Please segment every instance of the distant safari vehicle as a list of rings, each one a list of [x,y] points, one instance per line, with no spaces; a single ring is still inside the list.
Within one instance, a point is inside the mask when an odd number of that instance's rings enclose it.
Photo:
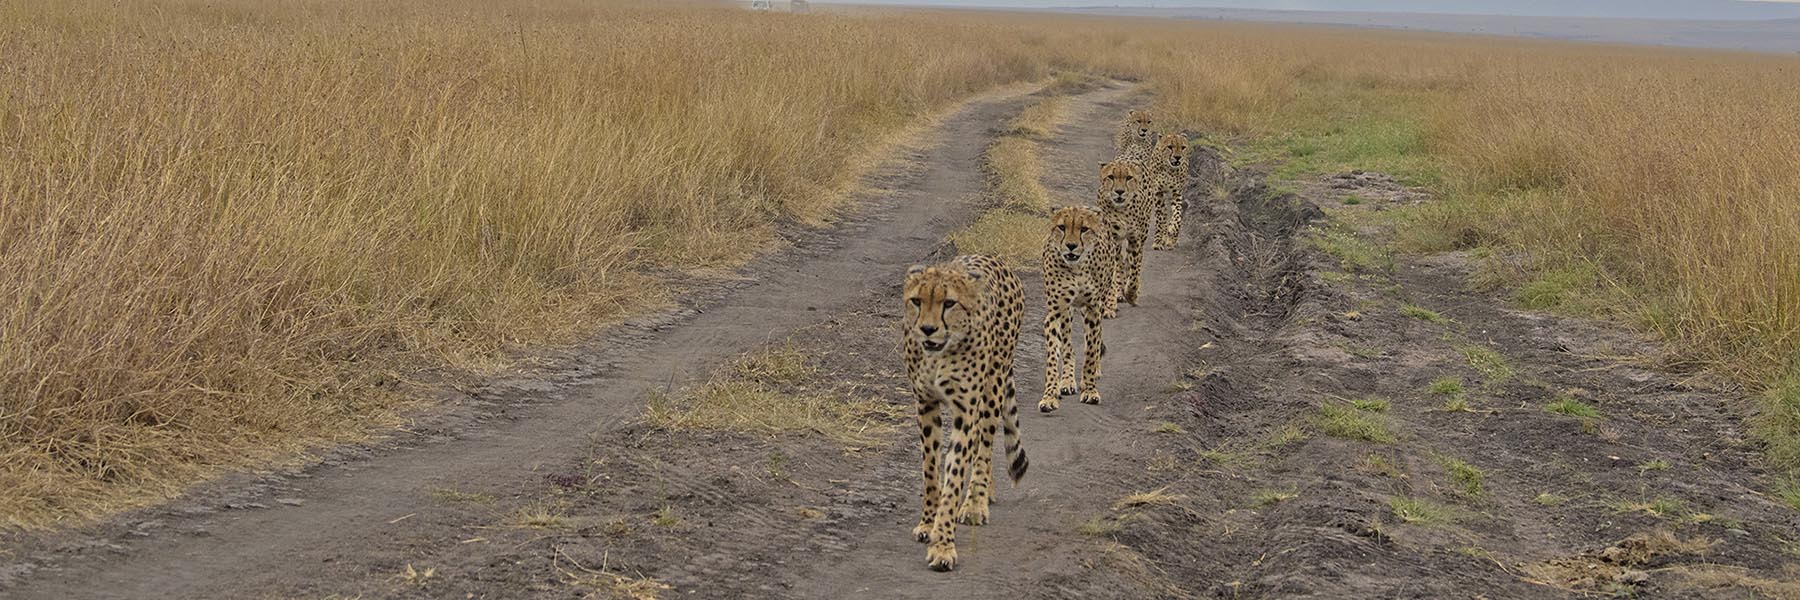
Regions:
[[[757,11],[767,11],[771,9],[771,0],[751,0],[750,5],[750,9]]]

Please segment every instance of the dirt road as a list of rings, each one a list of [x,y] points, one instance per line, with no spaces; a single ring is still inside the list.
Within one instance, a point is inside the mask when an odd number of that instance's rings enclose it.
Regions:
[[[481,386],[381,445],[343,450],[305,467],[219,482],[168,508],[131,514],[87,531],[10,539],[0,558],[0,593],[9,598],[512,597],[1077,598],[1258,597],[1567,597],[1573,588],[1666,597],[1778,595],[1792,578],[1800,520],[1769,497],[1726,394],[1687,386],[1681,378],[1611,358],[1654,351],[1645,343],[1603,326],[1509,310],[1500,295],[1464,292],[1465,255],[1401,259],[1391,268],[1351,269],[1303,240],[1305,227],[1350,193],[1394,203],[1419,201],[1375,177],[1288,196],[1261,188],[1255,168],[1234,174],[1218,197],[1201,177],[1181,247],[1149,256],[1143,304],[1108,322],[1104,404],[1021,414],[1032,470],[1020,487],[1001,487],[990,525],[961,528],[957,571],[933,573],[909,533],[917,508],[917,444],[896,351],[897,285],[907,266],[950,256],[944,237],[982,209],[981,153],[1030,96],[1016,92],[980,98],[949,117],[902,159],[877,169],[857,215],[747,269],[741,283],[689,294],[679,309],[609,332],[605,339],[548,360],[549,368]],[[803,350],[815,372],[801,388],[891,405],[871,434],[882,443],[847,445],[822,436],[663,431],[641,421],[647,396],[695,382],[734,357],[772,346]],[[1111,156],[1109,132],[1121,113],[1145,100],[1118,83],[1071,97],[1069,122],[1044,143],[1046,183],[1060,203],[1087,203],[1095,163]],[[1028,272],[1028,325],[1017,368],[1024,405],[1034,404],[1042,376],[1038,283]],[[1597,411],[1578,417],[1542,408],[1561,394]],[[1647,542],[1619,544],[1639,532],[1668,532]],[[1200,170],[1217,163],[1197,150]]]

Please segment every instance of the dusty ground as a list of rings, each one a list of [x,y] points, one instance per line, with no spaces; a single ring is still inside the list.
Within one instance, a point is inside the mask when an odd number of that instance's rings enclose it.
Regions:
[[[1144,303],[1108,323],[1105,404],[1021,415],[1032,470],[1020,487],[1002,487],[989,526],[961,529],[957,571],[932,573],[908,533],[917,512],[917,443],[896,349],[897,285],[907,265],[947,257],[943,236],[981,210],[980,153],[1029,97],[1012,93],[971,102],[905,158],[876,172],[864,212],[748,269],[742,282],[689,295],[680,309],[612,332],[602,341],[548,360],[554,367],[486,384],[383,444],[343,450],[304,467],[219,482],[166,509],[130,514],[90,530],[9,538],[0,552],[0,594],[10,598],[432,597],[1161,598],[1189,597],[1454,598],[1570,597],[1579,590],[1656,597],[1780,597],[1800,575],[1800,518],[1769,498],[1728,393],[1700,388],[1631,357],[1655,354],[1651,344],[1604,326],[1510,310],[1502,295],[1466,292],[1467,256],[1453,253],[1352,269],[1307,242],[1309,228],[1351,193],[1373,201],[1342,209],[1371,211],[1423,200],[1379,177],[1333,177],[1300,197],[1269,194],[1253,169],[1238,170],[1213,194],[1211,177],[1198,178],[1181,248],[1150,255]],[[648,396],[689,386],[734,357],[772,347],[798,349],[815,371],[783,391],[869,400],[872,443],[845,443],[822,436],[660,431],[641,420]],[[1060,203],[1087,202],[1095,163],[1110,157],[1109,128],[1139,97],[1116,85],[1075,96],[1069,123],[1044,144],[1048,188]],[[1043,362],[1035,294],[1017,368],[1023,404],[1035,403]],[[1598,411],[1586,417],[1547,412],[1543,406],[1566,394]],[[1462,393],[1432,393],[1433,381],[1457,377]],[[1216,173],[1203,150],[1194,168]]]

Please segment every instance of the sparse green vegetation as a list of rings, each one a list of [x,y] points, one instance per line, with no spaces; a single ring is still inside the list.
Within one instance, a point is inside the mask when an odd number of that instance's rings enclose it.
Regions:
[[[651,391],[644,418],[649,423],[663,429],[725,431],[765,435],[815,433],[854,447],[880,442],[892,420],[907,409],[874,397],[858,399],[844,398],[815,391],[800,390],[795,387],[814,374],[805,352],[786,347],[749,354],[716,371],[708,381],[674,395]]]
[[[1393,257],[1385,248],[1345,228],[1336,225],[1314,226],[1306,239],[1314,247],[1338,259],[1345,269],[1354,272],[1386,272],[1392,269]]]
[[[680,525],[683,521],[675,512],[672,506],[665,504],[653,517],[651,523],[657,527],[672,528]]]
[[[1202,450],[1197,453],[1200,459],[1222,468],[1235,468],[1247,465],[1253,460],[1248,453],[1222,450]]]
[[[1511,380],[1516,374],[1514,369],[1504,356],[1487,346],[1476,343],[1464,343],[1458,345],[1457,349],[1465,358],[1468,364],[1483,375],[1486,385],[1499,385]]]
[[[1606,303],[1598,301],[1595,297],[1599,292],[1597,285],[1597,272],[1589,265],[1578,264],[1559,268],[1548,268],[1537,270],[1531,279],[1518,287],[1514,293],[1515,300],[1525,308],[1576,314],[1589,314]]]
[[[1318,425],[1321,432],[1332,437],[1380,443],[1391,443],[1396,440],[1386,419],[1380,415],[1364,412],[1341,404],[1326,404],[1319,408]]]
[[[1372,398],[1364,398],[1362,399],[1354,399],[1350,401],[1351,406],[1359,410],[1367,412],[1387,412],[1390,407],[1390,402],[1384,399]]]
[[[1408,524],[1430,527],[1452,523],[1458,516],[1454,509],[1422,498],[1397,496],[1390,499],[1389,506],[1395,517]]]
[[[1266,448],[1273,450],[1279,449],[1292,443],[1307,439],[1307,432],[1299,425],[1290,423],[1275,431],[1265,438],[1262,445]]]
[[[1764,451],[1771,465],[1787,474],[1788,479],[1800,481],[1800,357],[1796,357],[1795,364],[1790,374],[1774,383],[1763,395],[1760,412],[1751,422],[1751,432],[1764,444]]]
[[[1800,511],[1800,480],[1796,480],[1791,478],[1784,478],[1778,481],[1774,489],[1775,496],[1779,499],[1786,505],[1796,511]]]
[[[1615,502],[1611,505],[1615,511],[1624,513],[1633,512],[1641,512],[1662,519],[1686,519],[1690,515],[1685,503],[1677,499],[1666,497],[1658,497],[1647,501],[1639,501],[1623,500]]]
[[[1596,418],[1600,416],[1600,412],[1594,407],[1584,403],[1570,396],[1564,395],[1559,397],[1554,401],[1544,406],[1544,410],[1554,413],[1585,418]]]
[[[1185,430],[1179,425],[1172,422],[1164,421],[1157,424],[1152,430],[1154,433],[1169,434],[1176,434],[1185,433]]]
[[[1105,515],[1098,515],[1089,519],[1078,526],[1077,531],[1084,535],[1095,537],[1102,537],[1116,533],[1122,529],[1121,523]]]
[[[1447,455],[1437,454],[1432,457],[1445,469],[1451,484],[1463,495],[1469,497],[1477,497],[1482,495],[1484,474],[1481,470],[1460,459]]]
[[[1549,492],[1542,492],[1534,497],[1533,501],[1538,504],[1544,506],[1555,506],[1560,505],[1566,502],[1567,498],[1563,496]]]
[[[1276,504],[1290,500],[1298,496],[1297,490],[1291,489],[1264,489],[1254,493],[1251,500],[1253,505],[1257,507],[1264,507]]]
[[[1446,399],[1440,409],[1447,412],[1470,412],[1471,409],[1466,397],[1461,395],[1459,395]]]
[[[1446,324],[1451,321],[1439,313],[1422,307],[1410,304],[1402,305],[1401,313],[1406,316],[1416,319],[1422,320],[1436,324]]]
[[[1646,473],[1650,471],[1663,471],[1671,468],[1671,464],[1665,460],[1661,459],[1654,459],[1637,465],[1638,470],[1642,473]]]
[[[1465,393],[1465,389],[1461,379],[1453,376],[1446,376],[1435,380],[1431,383],[1428,389],[1430,393],[1441,395],[1455,396],[1460,395]]]
[[[1356,468],[1360,471],[1391,478],[1402,478],[1406,476],[1388,456],[1373,452],[1366,455],[1357,463]]]

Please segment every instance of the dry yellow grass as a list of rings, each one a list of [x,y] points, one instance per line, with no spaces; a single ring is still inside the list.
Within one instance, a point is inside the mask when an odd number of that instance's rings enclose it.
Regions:
[[[285,455],[307,443],[351,437],[409,396],[404,383],[424,368],[489,369],[516,347],[563,341],[663,294],[652,272],[732,265],[765,246],[776,222],[826,217],[869,150],[925,115],[992,86],[1040,79],[1057,70],[1143,79],[1157,92],[1157,113],[1189,128],[1274,141],[1317,169],[1351,164],[1395,171],[1440,188],[1448,200],[1417,218],[1429,229],[1535,254],[1546,273],[1583,265],[1588,287],[1621,289],[1614,312],[1656,327],[1688,356],[1759,379],[1800,365],[1800,88],[1791,84],[1800,60],[1785,57],[1274,26],[959,13],[956,19],[900,13],[756,15],[722,6],[673,2],[294,1],[71,0],[0,4],[0,270],[0,521],[20,527],[75,520],[161,499],[204,475]],[[1770,432],[1800,434],[1800,398]]]
[[[997,84],[1042,79],[1050,69],[1011,27],[903,17],[753,15],[727,7],[684,3],[405,1],[395,3],[73,0],[0,4],[0,268],[0,521],[24,527],[77,519],[166,497],[197,477],[291,452],[304,443],[350,436],[406,395],[384,392],[422,366],[488,367],[509,347],[562,340],[663,294],[644,269],[731,265],[763,247],[777,220],[814,220],[837,207],[847,175],[864,152],[921,116]]]

